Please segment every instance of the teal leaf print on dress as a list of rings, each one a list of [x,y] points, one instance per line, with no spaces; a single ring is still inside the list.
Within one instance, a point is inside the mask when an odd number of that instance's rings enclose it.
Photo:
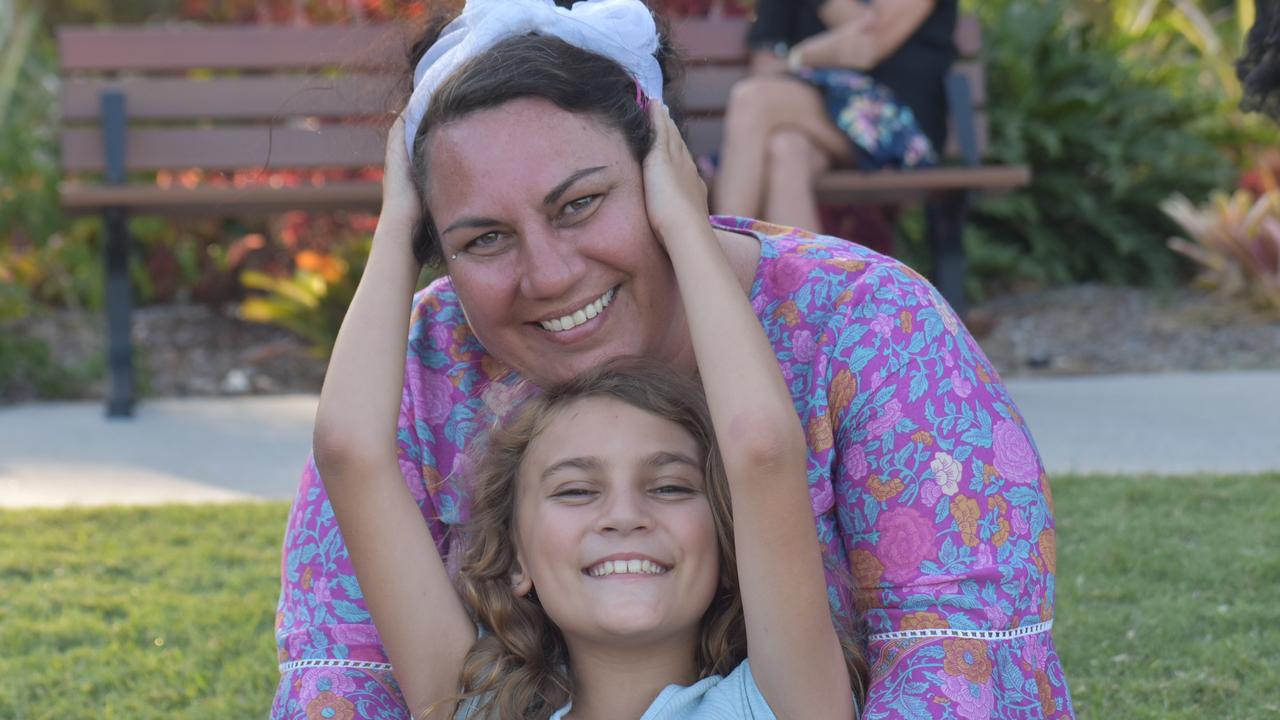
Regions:
[[[366,622],[371,619],[368,612],[354,603],[342,600],[333,600],[333,606],[334,610],[338,617],[344,621],[350,623],[357,623]]]

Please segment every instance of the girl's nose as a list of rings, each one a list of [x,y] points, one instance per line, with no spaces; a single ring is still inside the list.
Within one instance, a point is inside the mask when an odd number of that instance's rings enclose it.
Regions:
[[[520,285],[525,297],[544,299],[556,299],[567,295],[583,276],[587,264],[573,242],[553,227],[542,226],[525,231],[521,248]]]
[[[599,531],[627,533],[650,529],[652,525],[652,518],[643,497],[633,492],[612,493],[603,506],[598,524]]]

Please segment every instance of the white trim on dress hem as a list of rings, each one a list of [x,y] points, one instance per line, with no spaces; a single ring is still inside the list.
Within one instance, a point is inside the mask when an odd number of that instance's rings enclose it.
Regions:
[[[317,659],[307,659],[284,662],[279,665],[280,674],[294,670],[305,668],[328,667],[345,668],[378,671],[390,671],[393,667],[388,663],[339,659],[321,658]]]
[[[961,638],[998,641],[1014,639],[1050,631],[1054,622],[1050,620],[1043,622],[1008,630],[970,630],[943,628],[926,628],[873,634],[869,636],[868,642],[884,642],[911,639],[940,638]],[[290,661],[279,664],[279,671],[283,673],[299,669],[322,667],[347,668],[376,671],[389,671],[393,668],[389,663],[321,658]]]
[[[926,628],[873,634],[869,636],[868,642],[883,642],[908,639],[931,638],[964,638],[986,640],[1009,640],[1050,631],[1053,624],[1052,618],[1046,621],[1008,630],[969,630],[945,628]]]

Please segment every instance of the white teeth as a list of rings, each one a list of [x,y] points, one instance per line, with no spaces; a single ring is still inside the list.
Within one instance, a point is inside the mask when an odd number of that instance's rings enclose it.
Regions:
[[[547,321],[539,321],[540,326],[551,332],[562,332],[573,328],[584,323],[600,314],[610,303],[615,293],[615,289],[610,289],[598,299],[571,314]]]
[[[588,574],[594,577],[600,577],[617,574],[640,574],[659,575],[665,573],[669,570],[648,560],[632,559],[628,560],[605,561],[588,569]]]

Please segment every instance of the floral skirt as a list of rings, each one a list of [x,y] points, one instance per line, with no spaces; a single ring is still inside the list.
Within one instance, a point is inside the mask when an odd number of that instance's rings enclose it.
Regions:
[[[822,95],[830,116],[839,128],[846,133],[857,150],[857,167],[866,171],[892,167],[901,168],[925,167],[938,164],[938,157],[931,143],[919,126],[911,109],[898,103],[890,90],[863,72],[847,69],[801,68],[795,73],[796,77],[814,86]]]

